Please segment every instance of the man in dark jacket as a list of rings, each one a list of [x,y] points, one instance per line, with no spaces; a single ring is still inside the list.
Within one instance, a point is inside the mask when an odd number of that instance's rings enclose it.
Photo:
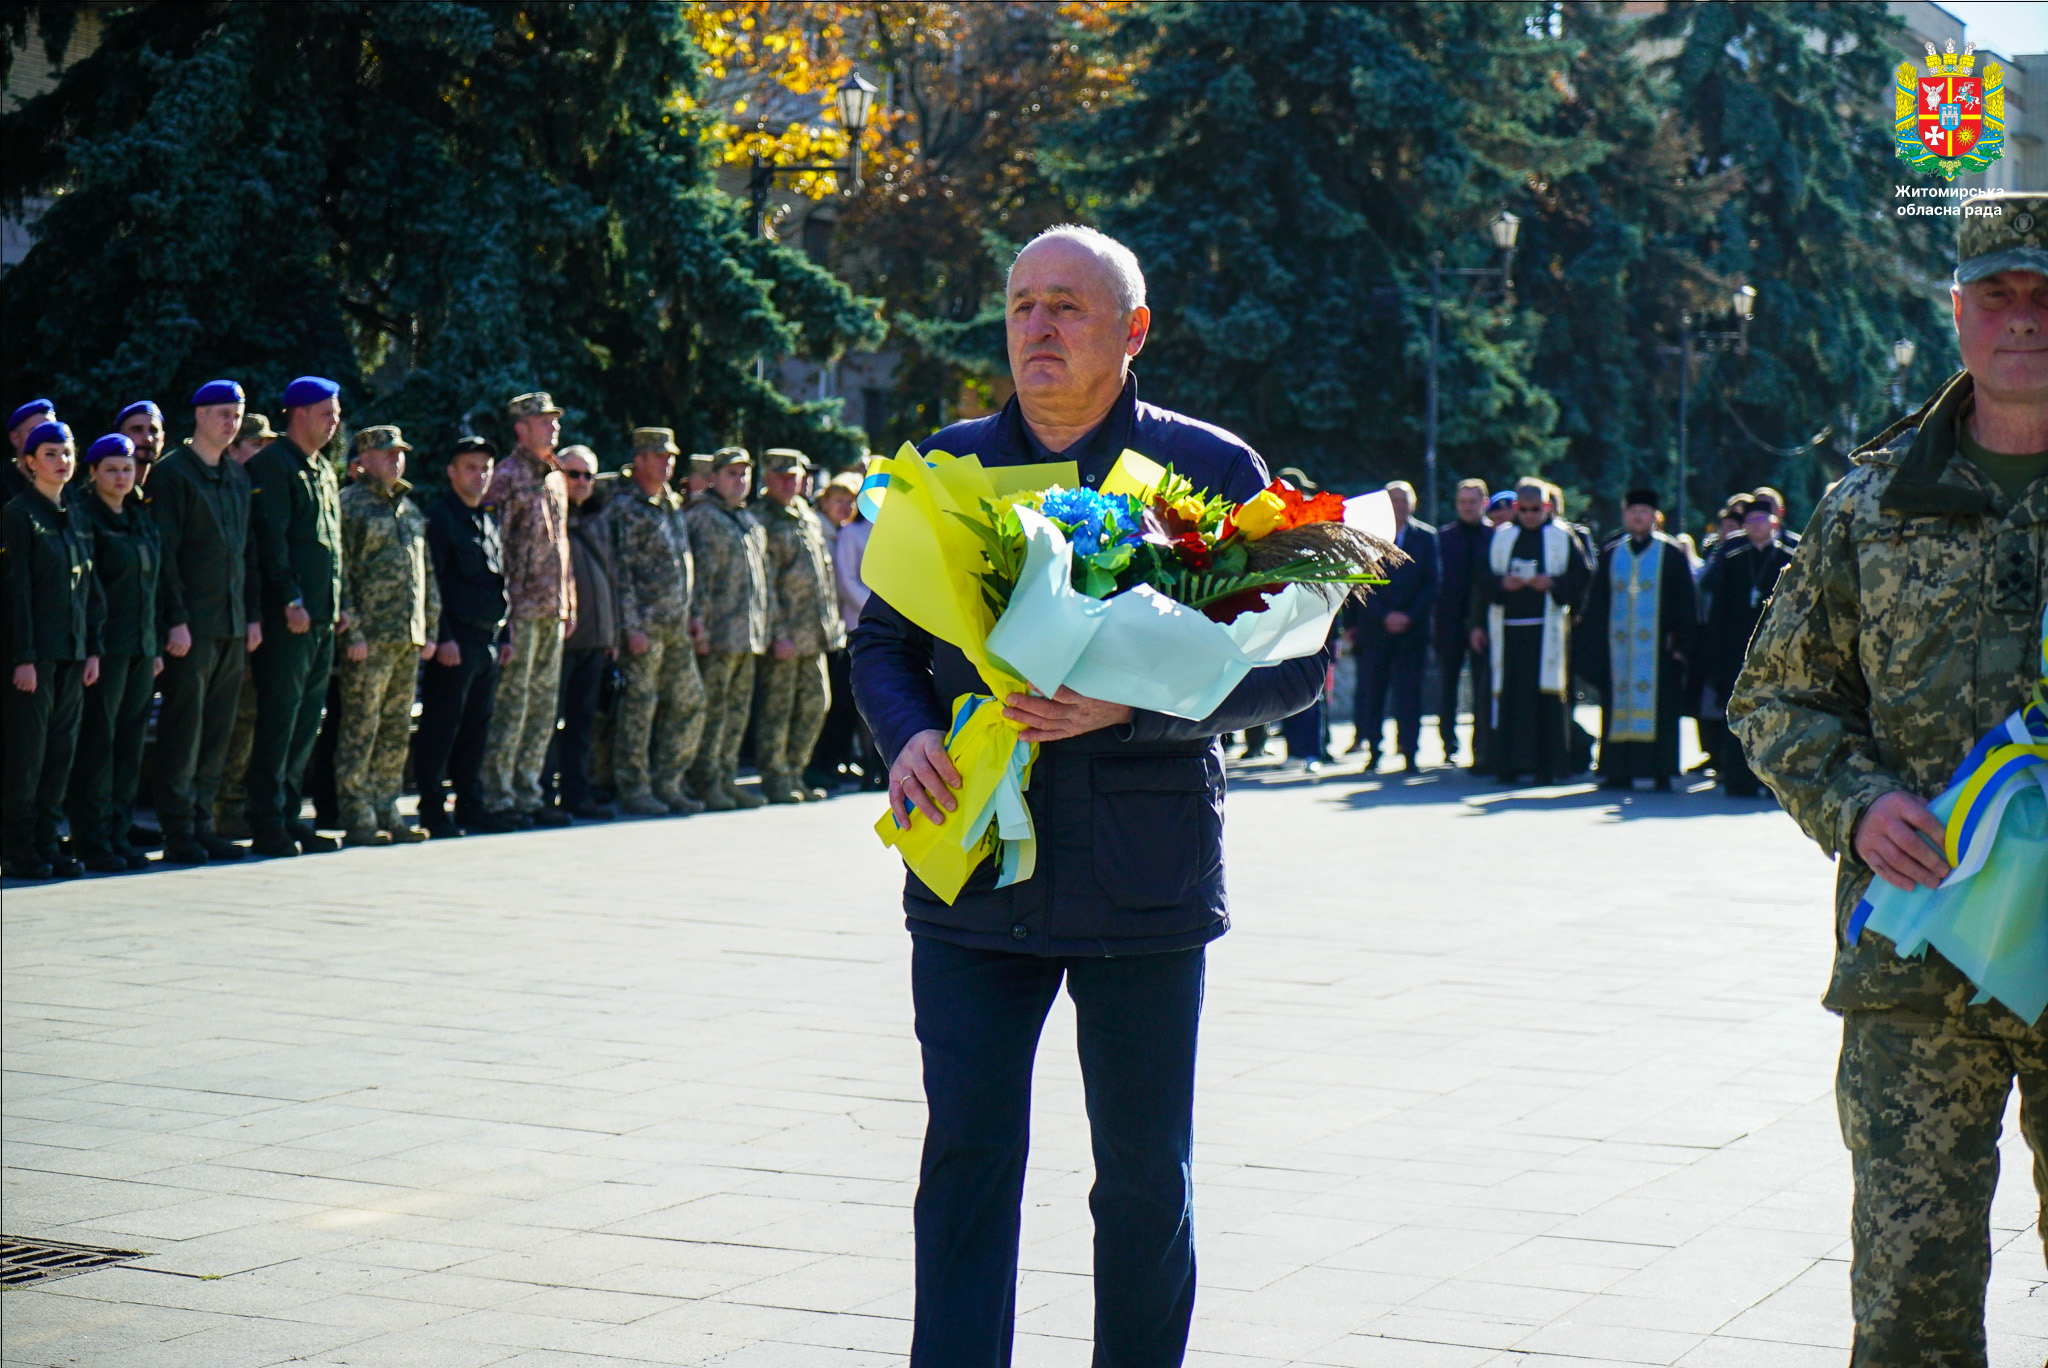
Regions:
[[[1778,539],[1779,509],[1767,499],[1753,498],[1734,503],[1745,530],[1704,572],[1699,587],[1705,621],[1699,638],[1705,687],[1701,700],[1702,732],[1715,762],[1716,775],[1726,794],[1747,799],[1760,796],[1761,786],[1726,723],[1726,706],[1748,655],[1749,646],[1779,578],[1792,561],[1794,553]]]
[[[1431,638],[1440,666],[1438,726],[1447,764],[1457,764],[1456,728],[1461,678],[1470,672],[1474,722],[1471,743],[1472,765],[1476,770],[1485,767],[1490,727],[1490,710],[1486,705],[1490,689],[1485,655],[1472,649],[1467,624],[1473,580],[1484,564],[1492,532],[1485,516],[1489,489],[1481,479],[1461,480],[1454,496],[1455,519],[1438,530],[1439,579]]]
[[[258,711],[247,780],[248,818],[255,852],[277,858],[340,848],[302,819],[302,787],[324,715],[337,627],[347,626],[340,614],[340,495],[333,470],[320,453],[340,426],[339,385],[318,376],[293,380],[283,395],[288,418],[285,435],[250,461],[251,531],[262,576],[263,640],[253,659],[258,696]]]
[[[1389,689],[1393,692],[1397,742],[1407,774],[1415,771],[1420,729],[1422,680],[1439,579],[1436,529],[1411,517],[1415,498],[1412,484],[1396,480],[1385,486],[1394,510],[1397,544],[1408,558],[1389,573],[1389,580],[1363,604],[1352,604],[1350,639],[1356,653],[1353,717],[1355,728],[1354,750],[1364,750],[1366,772],[1376,769]]]
[[[588,768],[605,675],[617,658],[621,635],[611,523],[605,516],[606,498],[597,488],[597,458],[587,446],[569,446],[556,455],[569,499],[568,532],[578,607],[574,630],[564,641],[559,696],[561,721],[547,765],[555,777],[556,803],[562,811],[593,822],[613,819],[616,811],[594,799]]]
[[[435,657],[422,671],[420,721],[413,743],[413,765],[420,796],[420,825],[438,840],[461,835],[467,830],[490,832],[511,830],[488,818],[482,801],[481,768],[489,728],[508,607],[502,573],[502,540],[496,513],[482,504],[498,454],[487,438],[465,437],[457,443],[445,469],[449,489],[427,512],[427,548],[442,604]],[[448,813],[444,783],[452,781],[455,813]]]
[[[213,814],[249,655],[260,646],[263,632],[250,546],[251,487],[243,467],[226,454],[241,429],[245,394],[234,380],[215,380],[194,392],[194,435],[160,461],[146,499],[159,528],[162,559],[157,602],[164,633],[164,666],[154,752],[153,792],[167,863],[192,864],[242,859],[243,849],[213,831]]]
[[[1026,797],[1039,838],[1036,873],[1004,888],[985,864],[949,907],[912,875],[904,899],[913,943],[912,982],[929,1113],[916,1207],[916,1302],[912,1368],[990,1368],[1009,1361],[1033,1059],[1042,1023],[1064,979],[1077,1010],[1078,1048],[1096,1157],[1095,1320],[1098,1361],[1155,1367],[1182,1361],[1196,1283],[1190,1227],[1194,1054],[1207,944],[1228,929],[1220,842],[1224,775],[1219,735],[1294,714],[1316,698],[1330,656],[1320,654],[1253,671],[1210,718],[1191,722],[1079,696],[1008,696],[1004,712],[1040,750]],[[1049,229],[1017,256],[1008,281],[1008,351],[1017,394],[999,414],[943,429],[925,445],[1002,466],[1072,459],[1084,484],[1098,487],[1125,448],[1172,466],[1200,487],[1241,502],[1267,483],[1260,457],[1231,433],[1139,402],[1129,367],[1149,328],[1142,273],[1129,249],[1089,229]],[[911,805],[942,822],[959,778],[942,749],[953,698],[985,686],[961,653],[920,630],[874,594],[852,638],[854,694],[890,767],[891,805],[901,821]]]

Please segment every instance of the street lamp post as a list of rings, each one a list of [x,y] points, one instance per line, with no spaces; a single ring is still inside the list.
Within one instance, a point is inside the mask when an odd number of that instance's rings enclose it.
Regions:
[[[878,88],[854,71],[834,91],[834,101],[840,120],[848,135],[847,163],[781,165],[764,162],[758,152],[753,155],[750,168],[749,189],[753,227],[757,236],[765,235],[767,203],[775,175],[788,173],[829,172],[849,175],[850,182],[845,193],[852,194],[862,187],[860,141],[871,114]]]
[[[1745,354],[1747,349],[1747,327],[1753,315],[1757,292],[1752,286],[1744,285],[1731,294],[1730,305],[1738,320],[1738,329],[1734,331],[1698,331],[1693,328],[1693,316],[1689,313],[1681,314],[1681,339],[1678,347],[1663,346],[1658,349],[1661,354],[1678,356],[1680,366],[1680,380],[1674,526],[1681,532],[1687,530],[1686,486],[1689,470],[1688,434],[1690,377],[1695,349],[1707,355],[1733,350]]]
[[[1422,506],[1431,521],[1440,520],[1440,510],[1437,501],[1438,477],[1438,418],[1441,284],[1444,276],[1484,279],[1501,278],[1504,298],[1511,302],[1513,295],[1511,272],[1512,253],[1517,241],[1520,219],[1504,209],[1488,226],[1488,232],[1502,256],[1500,268],[1444,268],[1442,251],[1430,254],[1430,312],[1425,424],[1425,464]]]
[[[1900,338],[1891,345],[1892,371],[1892,405],[1895,410],[1903,409],[1903,384],[1905,373],[1912,363],[1916,353],[1916,345],[1910,338]]]

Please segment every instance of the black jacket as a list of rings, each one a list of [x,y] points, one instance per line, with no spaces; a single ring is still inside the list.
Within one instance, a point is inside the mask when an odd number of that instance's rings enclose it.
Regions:
[[[1397,647],[1420,649],[1430,633],[1435,613],[1440,574],[1437,531],[1428,524],[1411,518],[1401,535],[1400,546],[1408,559],[1388,572],[1388,583],[1376,588],[1362,605],[1355,601],[1347,608],[1351,623],[1357,630],[1357,646],[1361,651]],[[1389,635],[1384,628],[1388,612],[1408,613],[1412,623],[1404,633]]]
[[[1455,519],[1437,530],[1439,578],[1432,629],[1433,642],[1439,654],[1449,654],[1463,649],[1467,638],[1472,588],[1476,575],[1484,570],[1493,529],[1487,523],[1467,524]]]
[[[502,573],[502,546],[498,514],[486,507],[469,508],[451,491],[436,500],[426,513],[428,555],[440,594],[441,620],[434,628],[436,642],[500,638],[508,613]]]
[[[1207,943],[1228,929],[1221,837],[1225,780],[1219,735],[1286,717],[1314,703],[1332,656],[1327,652],[1252,671],[1211,717],[1194,722],[1141,711],[1125,726],[1041,746],[1026,796],[1038,837],[1037,869],[1032,878],[999,890],[990,864],[978,869],[951,907],[938,900],[914,875],[906,877],[905,906],[911,931],[959,944],[1043,955],[1102,955],[1171,950]],[[910,737],[926,729],[947,730],[955,697],[987,687],[963,654],[904,619],[877,594],[870,597],[851,639],[853,692],[883,754],[893,759]],[[1126,447],[1173,467],[1196,485],[1242,502],[1269,482],[1265,467],[1255,451],[1229,432],[1138,402],[1133,380],[1099,429],[1064,455],[1078,463],[1085,484],[1099,485]],[[947,427],[924,443],[924,449],[976,455],[988,466],[1028,465],[1036,459],[1014,398],[999,414]]]
[[[109,508],[93,489],[76,494],[75,519],[92,536],[94,565],[104,598],[105,613],[101,654],[111,657],[156,657],[161,651],[158,611],[158,586],[162,559],[159,527],[146,505],[131,497],[118,513]]]
[[[250,483],[244,468],[225,455],[209,466],[187,444],[180,446],[155,465],[146,491],[146,505],[159,528],[162,562],[158,586],[160,622],[166,628],[185,625],[196,639],[243,638],[248,623],[261,620],[250,540]]]
[[[93,538],[70,498],[61,508],[32,486],[0,509],[0,585],[4,585],[6,640],[10,666],[50,661],[80,661],[99,654],[105,602],[92,563]]]

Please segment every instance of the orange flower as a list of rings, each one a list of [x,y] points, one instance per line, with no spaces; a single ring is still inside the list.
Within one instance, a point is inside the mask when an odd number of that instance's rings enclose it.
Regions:
[[[1233,515],[1235,530],[1251,541],[1260,540],[1274,532],[1320,522],[1343,521],[1344,503],[1341,497],[1331,492],[1323,492],[1308,498],[1285,480],[1275,479],[1267,488],[1239,507]]]

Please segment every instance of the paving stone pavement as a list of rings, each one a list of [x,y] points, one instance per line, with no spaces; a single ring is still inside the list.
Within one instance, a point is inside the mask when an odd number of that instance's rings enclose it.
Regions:
[[[140,1262],[4,1293],[0,1355],[9,1367],[254,1368],[284,1362],[375,1368],[618,1368],[626,1364],[855,1368],[903,1363],[911,1304],[910,1206],[923,1116],[893,862],[869,834],[875,803],[851,796],[824,805],[479,839],[11,890],[4,897],[6,1231],[149,1252]],[[1501,791],[1442,770],[1409,780],[1246,775],[1229,800],[1235,930],[1212,948],[1199,1091],[1196,1220],[1201,1282],[1190,1363],[1204,1368],[1819,1367],[1847,1361],[1847,1174],[1830,1095],[1836,1023],[1816,1004],[1827,966],[1830,867],[1775,808],[1706,792]],[[1065,1367],[1089,1362],[1089,1156],[1064,1002],[1042,1049],[1025,1220],[1017,1363]],[[2048,1294],[2024,1152],[2009,1118],[1990,1321],[1997,1368],[2038,1368],[2048,1356]]]

